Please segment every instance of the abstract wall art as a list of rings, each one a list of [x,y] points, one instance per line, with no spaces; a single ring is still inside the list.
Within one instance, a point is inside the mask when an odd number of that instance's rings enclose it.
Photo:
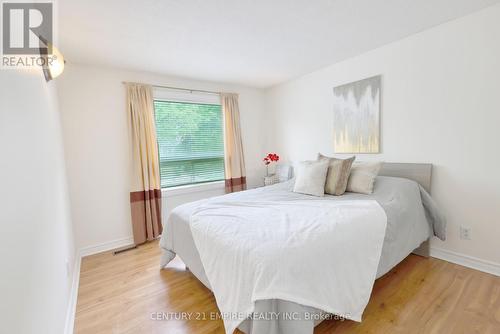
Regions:
[[[334,88],[334,100],[333,104],[334,120],[334,153],[380,153],[380,120],[381,98],[381,75],[339,86]]]

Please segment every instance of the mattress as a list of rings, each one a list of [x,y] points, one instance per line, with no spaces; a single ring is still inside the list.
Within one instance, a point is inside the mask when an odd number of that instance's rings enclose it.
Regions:
[[[425,241],[434,234],[442,238],[445,223],[432,200],[422,187],[415,182],[404,178],[385,177],[379,176],[376,181],[374,191],[371,195],[347,193],[341,196],[325,196],[321,200],[330,201],[357,200],[375,199],[384,210],[387,216],[387,226],[380,260],[377,272],[377,278],[382,276],[405,258]],[[265,333],[269,334],[286,333],[293,334],[312,333],[315,325],[330,316],[318,309],[283,300],[262,300],[256,302],[255,313],[266,313],[298,315],[292,318],[281,318],[269,320],[245,320],[239,328],[247,334]],[[210,289],[210,283],[207,278],[191,233],[189,223],[191,214],[201,205],[211,199],[206,199],[182,205],[173,210],[168,219],[164,224],[164,231],[160,243],[163,252],[162,267],[166,264],[174,252],[179,255],[189,269],[206,287]],[[245,200],[258,199],[286,201],[299,199],[303,200],[319,198],[292,192],[294,179],[284,183],[226,195],[233,200]]]

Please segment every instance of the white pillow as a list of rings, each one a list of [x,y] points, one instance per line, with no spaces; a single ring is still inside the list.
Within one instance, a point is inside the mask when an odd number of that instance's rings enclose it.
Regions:
[[[293,191],[299,193],[301,193],[316,196],[324,196],[324,189],[330,160],[329,162],[328,158],[323,160],[315,161],[308,161],[300,162],[296,167],[296,178]]]
[[[346,191],[365,194],[369,194],[373,193],[374,186],[375,180],[379,172],[383,162],[354,162],[351,169]]]
[[[281,163],[277,165],[276,164],[275,174],[278,176],[279,182],[284,182],[290,180],[292,173],[292,168],[291,164],[287,163]]]

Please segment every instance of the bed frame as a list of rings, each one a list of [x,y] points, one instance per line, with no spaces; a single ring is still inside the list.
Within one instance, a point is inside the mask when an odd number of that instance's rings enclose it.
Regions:
[[[418,183],[430,194],[431,192],[432,164],[422,163],[396,163],[384,162],[379,175],[382,176],[401,177],[416,181]],[[418,248],[413,251],[413,253],[424,257],[430,257],[430,244],[428,239],[421,244]]]

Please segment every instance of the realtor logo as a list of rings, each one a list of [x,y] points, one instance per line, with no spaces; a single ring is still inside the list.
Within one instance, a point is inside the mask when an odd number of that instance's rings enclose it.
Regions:
[[[2,47],[3,55],[30,55],[51,54],[53,35],[53,3],[28,3],[4,2],[2,5]]]

